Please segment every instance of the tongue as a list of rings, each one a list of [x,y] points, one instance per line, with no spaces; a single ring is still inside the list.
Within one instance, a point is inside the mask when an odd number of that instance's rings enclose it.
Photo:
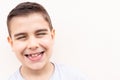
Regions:
[[[41,59],[42,55],[43,54],[38,54],[40,55],[34,55],[28,56],[29,60],[33,61],[37,61]]]

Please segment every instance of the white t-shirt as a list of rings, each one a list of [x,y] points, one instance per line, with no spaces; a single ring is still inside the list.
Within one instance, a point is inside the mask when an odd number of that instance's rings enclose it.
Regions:
[[[60,64],[53,63],[55,67],[54,73],[53,74],[49,80],[88,80],[83,74],[79,73],[77,73],[79,72],[71,68],[64,65]],[[8,80],[24,80],[20,73],[19,69],[11,76],[10,77]]]

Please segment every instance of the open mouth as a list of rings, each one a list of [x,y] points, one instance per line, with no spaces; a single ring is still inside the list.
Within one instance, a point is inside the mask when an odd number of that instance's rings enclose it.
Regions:
[[[25,55],[29,60],[34,61],[40,60],[45,52],[46,51],[42,51],[40,52],[29,54],[25,54]]]

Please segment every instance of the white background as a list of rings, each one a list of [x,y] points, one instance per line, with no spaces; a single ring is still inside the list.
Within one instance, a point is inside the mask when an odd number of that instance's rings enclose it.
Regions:
[[[120,24],[120,4],[119,0],[36,0],[37,3],[38,2],[44,6],[47,10],[51,17],[53,25],[56,30],[56,37],[53,55],[52,59],[58,62],[73,66],[73,67],[77,68],[83,73],[91,80],[120,80],[120,28],[119,30]],[[7,35],[6,17],[9,11],[14,7],[20,2],[27,1],[25,0],[1,0],[0,3],[0,55],[0,80],[7,80],[8,76],[14,72],[19,67],[20,63],[16,58],[14,54],[11,49],[10,45],[7,43],[7,39],[8,33]],[[35,1],[35,0],[27,0],[30,1]]]

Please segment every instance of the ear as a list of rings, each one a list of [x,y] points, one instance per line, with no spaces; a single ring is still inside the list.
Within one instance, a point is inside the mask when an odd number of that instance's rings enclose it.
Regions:
[[[55,37],[55,30],[54,28],[51,32],[51,36],[53,40]]]
[[[13,43],[13,42],[10,36],[7,37],[8,42],[12,47]]]

